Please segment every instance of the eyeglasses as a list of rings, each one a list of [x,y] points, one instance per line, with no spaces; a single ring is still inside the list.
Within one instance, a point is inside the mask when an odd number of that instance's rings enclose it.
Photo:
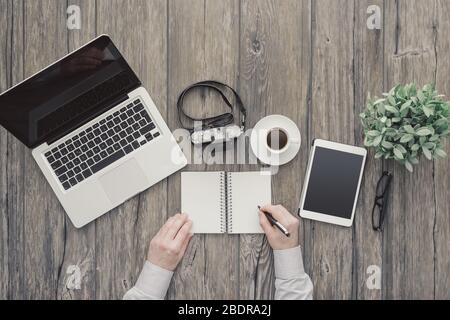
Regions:
[[[390,185],[393,177],[391,173],[387,172],[383,172],[383,174],[377,183],[375,200],[372,212],[372,226],[375,231],[382,231],[382,226],[387,208],[388,204],[389,194]]]

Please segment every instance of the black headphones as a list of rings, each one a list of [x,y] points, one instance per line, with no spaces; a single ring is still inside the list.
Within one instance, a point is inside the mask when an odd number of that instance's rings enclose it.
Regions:
[[[224,142],[229,141],[238,137],[245,131],[246,121],[246,109],[239,95],[232,87],[220,82],[211,80],[209,81],[203,81],[191,85],[182,91],[178,98],[177,104],[179,120],[182,127],[191,133],[192,142],[195,144],[200,144],[212,142]],[[187,115],[183,107],[184,97],[195,88],[206,88],[211,89],[219,93],[225,103],[232,111],[220,115],[207,118],[197,118]],[[235,97],[241,116],[239,125],[229,126],[230,124],[234,122],[234,114],[233,116],[234,107],[226,95],[227,91],[232,92]],[[184,126],[182,119],[183,116],[193,122],[196,121],[201,121],[202,123],[201,131],[194,131],[195,127],[190,127]]]

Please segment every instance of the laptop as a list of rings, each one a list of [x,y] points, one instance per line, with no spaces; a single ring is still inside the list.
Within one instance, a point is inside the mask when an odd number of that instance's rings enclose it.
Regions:
[[[108,36],[104,34],[0,95],[0,124],[31,149],[33,156],[75,227],[80,228],[187,165],[187,161],[154,103],[136,75]]]

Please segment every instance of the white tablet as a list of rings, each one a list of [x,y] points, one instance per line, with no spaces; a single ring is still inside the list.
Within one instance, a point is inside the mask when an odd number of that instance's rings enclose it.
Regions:
[[[299,208],[299,215],[304,218],[349,227],[352,225],[367,154],[366,149],[318,139],[314,141],[308,165]]]

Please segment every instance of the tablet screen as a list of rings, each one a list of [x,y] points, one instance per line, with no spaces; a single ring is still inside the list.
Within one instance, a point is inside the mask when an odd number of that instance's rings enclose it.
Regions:
[[[320,147],[316,147],[310,174],[308,186],[305,197],[304,210],[335,216],[341,218],[350,219],[352,214],[355,199],[358,188],[358,184],[364,158],[363,156],[336,150],[329,149]]]

